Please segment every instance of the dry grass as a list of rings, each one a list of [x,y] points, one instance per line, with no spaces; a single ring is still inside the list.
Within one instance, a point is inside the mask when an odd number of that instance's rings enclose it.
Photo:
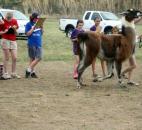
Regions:
[[[28,9],[35,10],[36,10],[45,14],[56,14],[71,15],[82,14],[84,11],[89,10],[105,10],[110,11],[117,12],[130,8],[136,8],[141,9],[142,3],[142,1],[140,0],[121,0],[34,0],[37,2],[33,2],[32,0],[24,0],[23,2],[24,8],[28,10]]]

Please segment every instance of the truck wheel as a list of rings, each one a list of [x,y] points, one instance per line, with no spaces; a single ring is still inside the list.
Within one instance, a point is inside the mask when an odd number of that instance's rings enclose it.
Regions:
[[[70,38],[73,30],[75,28],[68,28],[66,31],[66,36]]]

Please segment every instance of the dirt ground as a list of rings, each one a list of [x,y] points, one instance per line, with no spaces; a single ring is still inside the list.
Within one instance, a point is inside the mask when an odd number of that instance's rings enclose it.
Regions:
[[[76,81],[72,79],[72,72],[73,66],[71,62],[55,61],[57,62],[42,62],[37,68],[39,76],[39,79],[24,79],[24,69],[26,65],[23,64],[19,65],[18,63],[18,69],[19,73],[23,76],[21,79],[0,80],[0,130],[142,130],[142,85],[138,86],[127,86],[126,88],[122,88],[118,87],[117,83],[116,76],[112,79],[106,80],[102,82],[92,83],[92,75],[91,68],[88,68],[83,75],[86,86],[80,89],[76,89]],[[142,65],[140,62],[137,69],[135,73],[134,79],[140,83],[142,83],[141,79],[142,75]],[[98,69],[97,72],[101,74],[100,66],[101,65],[97,64]]]

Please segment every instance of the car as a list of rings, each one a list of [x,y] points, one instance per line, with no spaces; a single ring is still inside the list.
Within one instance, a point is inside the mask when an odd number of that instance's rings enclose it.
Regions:
[[[12,12],[13,13],[13,17],[17,20],[19,27],[17,31],[17,38],[26,38],[25,31],[25,25],[29,22],[29,18],[24,14],[21,12],[17,10],[5,9],[0,9],[0,15],[1,19],[3,16],[4,18],[7,13],[8,12]]]
[[[118,28],[121,28],[122,24],[120,19],[113,13],[112,12],[100,11],[85,11],[85,12],[82,19],[83,19],[84,23],[83,29],[85,30],[89,30],[92,25],[94,25],[94,21],[93,20],[97,17],[99,17],[101,19],[101,23],[100,24],[102,28],[102,33],[103,31],[106,35],[107,34],[111,33],[111,29],[115,26],[118,26]],[[79,19],[69,19],[63,18],[59,20],[59,28],[60,30],[65,32],[66,34],[66,36],[70,37],[71,34],[73,29],[76,27],[77,21]]]

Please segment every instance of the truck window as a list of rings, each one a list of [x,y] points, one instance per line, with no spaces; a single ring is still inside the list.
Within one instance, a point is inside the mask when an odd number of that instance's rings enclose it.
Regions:
[[[91,12],[88,12],[85,17],[85,20],[88,20],[90,16]]]
[[[93,13],[91,20],[93,20],[97,17],[101,19],[102,19],[100,15],[98,14],[100,13]]]

